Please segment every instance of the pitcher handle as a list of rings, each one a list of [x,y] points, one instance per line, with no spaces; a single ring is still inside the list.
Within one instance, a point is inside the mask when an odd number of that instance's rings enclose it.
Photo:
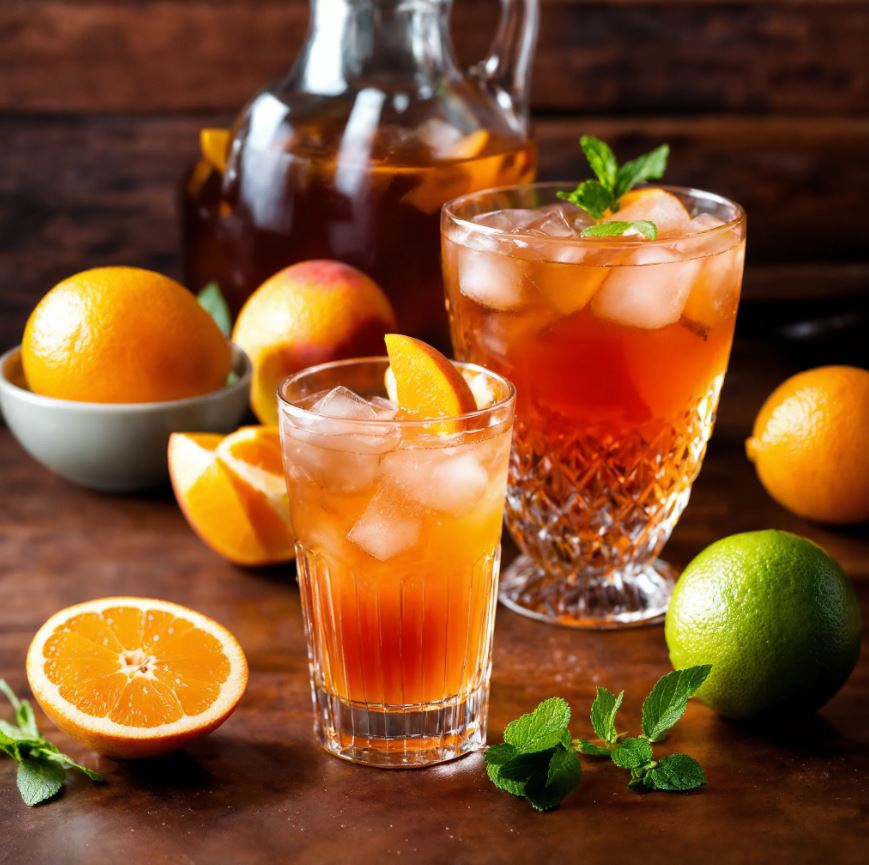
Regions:
[[[539,25],[539,0],[501,0],[501,17],[490,54],[475,70],[477,76],[483,78],[487,85],[496,89],[498,101],[502,108],[509,109],[525,133],[528,127],[531,72]],[[510,102],[506,106],[504,97]]]

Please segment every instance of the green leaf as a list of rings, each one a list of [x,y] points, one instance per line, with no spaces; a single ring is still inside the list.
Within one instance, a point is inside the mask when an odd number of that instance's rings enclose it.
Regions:
[[[596,219],[602,218],[605,212],[613,207],[616,202],[612,192],[596,180],[586,180],[579,184],[576,189],[570,192],[558,191],[557,195],[560,199],[569,201],[587,212]]]
[[[591,707],[590,718],[592,726],[599,738],[608,743],[613,744],[617,741],[618,733],[615,724],[615,717],[623,699],[624,691],[619,692],[618,697],[604,687],[598,686],[595,699]]]
[[[646,154],[626,163],[618,168],[616,181],[614,185],[614,196],[617,200],[637,184],[646,180],[659,179],[665,174],[669,153],[669,146],[664,144]]]
[[[647,220],[636,220],[632,221],[607,221],[588,226],[582,230],[581,237],[598,237],[623,236],[628,233],[639,234],[648,239],[657,239],[658,233],[656,224]]]
[[[39,731],[34,712],[32,706],[28,700],[20,700],[16,712],[16,717],[17,723],[22,732],[31,738],[35,739],[40,737]]]
[[[214,320],[220,330],[227,336],[231,334],[232,322],[229,307],[216,282],[209,282],[197,295],[198,302]]]
[[[487,765],[502,765],[508,762],[515,757],[517,753],[515,748],[511,745],[507,743],[502,743],[489,746],[484,753],[484,759]]]
[[[543,751],[554,747],[560,743],[565,730],[569,723],[571,714],[569,705],[561,697],[554,697],[542,702],[530,713],[524,715],[508,724],[504,731],[504,741],[513,746],[519,754]]]
[[[4,678],[0,678],[0,693],[3,693],[12,705],[14,711],[17,713],[20,703],[20,702],[14,692]]]
[[[527,799],[534,808],[541,811],[551,810],[559,805],[567,795],[581,783],[582,773],[581,766],[575,751],[559,746],[551,756],[542,787],[536,773],[527,783],[525,793]]]
[[[688,700],[706,679],[711,669],[711,665],[702,665],[680,670],[675,670],[659,679],[644,702],[642,709],[642,733],[651,742],[658,741],[681,717],[686,709]]]
[[[63,767],[56,762],[39,757],[31,756],[20,763],[17,776],[17,784],[23,800],[27,805],[32,806],[44,801],[56,795],[63,785],[65,771]]]
[[[519,755],[501,767],[500,777],[505,780],[526,782],[535,772],[546,771],[555,748]]]
[[[573,743],[575,749],[584,755],[596,757],[609,757],[611,753],[611,749],[600,746],[592,742],[582,739],[576,739]]]
[[[652,757],[652,747],[648,740],[638,737],[625,739],[617,744],[611,754],[612,761],[622,769],[635,769],[650,761]]]
[[[681,792],[695,789],[708,782],[701,765],[693,758],[684,754],[674,754],[665,757],[643,774],[643,783],[650,790]]]
[[[44,759],[48,759],[56,762],[65,769],[74,769],[83,773],[92,781],[96,783],[104,783],[105,779],[101,774],[82,765],[77,762],[64,753],[60,752],[52,745],[45,743],[48,747],[43,747],[34,750],[34,754]]]
[[[614,190],[616,182],[618,167],[615,155],[607,143],[593,136],[584,135],[580,139],[580,145],[592,170],[603,187],[609,190]]]

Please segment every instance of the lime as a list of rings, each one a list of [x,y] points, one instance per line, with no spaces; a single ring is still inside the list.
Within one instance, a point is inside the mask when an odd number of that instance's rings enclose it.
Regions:
[[[768,530],[731,535],[708,546],[687,567],[676,585],[666,617],[665,636],[674,669],[710,663],[713,670],[697,693],[699,699],[724,716],[741,719],[782,710],[814,711],[828,701],[848,679],[860,652],[861,615],[852,583],[834,559],[810,540],[784,531]]]

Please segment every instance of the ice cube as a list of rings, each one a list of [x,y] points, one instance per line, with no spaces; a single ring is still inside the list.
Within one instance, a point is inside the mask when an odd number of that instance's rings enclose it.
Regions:
[[[285,438],[286,466],[291,477],[312,481],[327,492],[346,494],[355,493],[374,483],[381,456],[377,451],[353,449],[352,437],[327,437],[296,430],[287,434]],[[330,447],[333,443],[344,444],[343,448]],[[363,441],[360,447],[365,448],[371,442]]]
[[[378,396],[373,396],[369,402],[375,413],[376,419],[381,420],[390,420],[394,419],[398,411],[398,405],[393,400]],[[391,366],[388,371],[391,372]]]
[[[500,210],[476,215],[473,219],[474,223],[509,233],[522,231],[528,226],[541,219],[540,211],[536,209],[512,209],[508,208]]]
[[[700,269],[683,310],[684,318],[710,329],[734,314],[737,307],[744,260],[745,244],[741,242],[727,250],[706,257],[700,260]]]
[[[351,541],[377,560],[385,561],[411,548],[418,540],[421,529],[420,520],[408,511],[407,503],[387,487],[380,487],[346,537]]]
[[[472,446],[462,448],[408,449],[395,451],[384,458],[382,469],[385,477],[401,488],[406,495],[426,507],[452,513],[459,513],[472,507],[485,492],[488,481],[488,473],[474,453]]]
[[[368,401],[351,390],[343,386],[337,386],[331,390],[324,396],[315,402],[310,410],[324,417],[359,420],[372,420],[376,418],[376,412]]]
[[[463,136],[462,131],[440,118],[429,118],[416,128],[416,136],[431,152],[434,157],[440,159],[445,159],[450,157],[457,143]]]
[[[541,235],[547,237],[565,238],[570,237],[578,237],[579,235],[567,218],[562,208],[556,207],[545,210],[539,218],[526,225],[525,229],[528,233]]]
[[[641,247],[631,254],[630,264],[614,266],[590,302],[594,315],[622,324],[647,329],[662,328],[679,320],[701,264],[699,260],[685,260],[663,248]]]
[[[525,302],[528,287],[526,271],[528,263],[521,259],[497,252],[461,246],[458,256],[458,273],[459,289],[462,294],[489,308],[504,311],[518,308]]]
[[[688,230],[693,233],[710,230],[724,225],[724,222],[718,218],[708,213],[701,213],[690,220]]]
[[[661,189],[651,188],[636,190],[628,194],[628,203],[616,212],[611,219],[622,221],[646,220],[655,223],[659,234],[674,234],[688,231],[691,218],[687,210],[676,196]]]

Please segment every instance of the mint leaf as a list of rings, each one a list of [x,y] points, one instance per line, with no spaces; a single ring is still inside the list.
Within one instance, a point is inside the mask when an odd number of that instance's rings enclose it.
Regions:
[[[559,806],[563,799],[581,783],[582,773],[579,761],[573,750],[560,747],[554,751],[549,761],[548,768],[541,788],[539,776],[536,772],[526,784],[525,793],[527,799],[536,810],[547,811]]]
[[[12,705],[14,711],[17,713],[20,704],[19,700],[14,692],[4,678],[0,678],[0,693],[3,693]]]
[[[617,744],[611,754],[612,761],[621,768],[628,769],[635,769],[650,761],[652,757],[652,747],[648,740],[639,737],[625,739]]]
[[[617,179],[618,165],[612,149],[603,141],[593,136],[584,135],[580,139],[580,146],[592,170],[603,187],[608,190],[614,190]]]
[[[504,741],[513,746],[519,754],[543,751],[554,747],[560,743],[565,730],[569,723],[571,714],[569,705],[561,697],[554,697],[542,702],[531,712],[509,723],[504,730]]]
[[[669,153],[669,146],[664,144],[650,152],[624,164],[618,168],[616,181],[613,185],[614,196],[617,200],[637,184],[646,180],[662,178],[666,170]]]
[[[500,778],[511,781],[527,782],[530,777],[538,772],[546,773],[551,758],[556,749],[552,748],[542,751],[519,755],[509,762],[500,767]]]
[[[681,717],[686,709],[688,700],[706,679],[711,669],[711,665],[702,665],[680,670],[675,670],[659,679],[644,702],[642,709],[642,734],[651,742],[658,741]]]
[[[515,757],[517,753],[513,746],[506,743],[502,743],[491,746],[489,746],[484,753],[484,759],[487,765],[495,765],[499,766],[507,763]]]
[[[587,180],[582,182],[571,192],[557,191],[557,197],[570,202],[584,210],[596,219],[602,218],[605,212],[609,210],[615,205],[616,201],[611,191],[595,180]]]
[[[197,295],[197,299],[200,305],[210,315],[224,335],[229,336],[232,328],[232,321],[229,307],[216,282],[208,282]]]
[[[658,233],[656,224],[647,220],[636,220],[632,221],[607,221],[588,226],[582,230],[581,237],[597,237],[624,236],[628,234],[638,234],[648,239],[657,239]]]
[[[22,761],[19,765],[17,776],[17,784],[23,800],[29,806],[33,806],[56,795],[63,785],[65,771],[62,766],[52,761],[39,757],[31,756]]]
[[[684,754],[672,754],[662,759],[654,766],[648,769],[643,776],[643,784],[651,790],[678,792],[692,790],[708,782],[701,765],[693,758]]]
[[[609,757],[611,753],[610,749],[598,745],[592,742],[582,739],[576,739],[573,743],[576,750],[587,756],[600,757]]]
[[[598,686],[596,690],[596,696],[591,708],[590,715],[591,724],[599,738],[608,743],[613,744],[617,741],[618,733],[615,724],[615,717],[624,697],[624,690],[616,696],[605,687]]]
[[[41,758],[51,760],[59,764],[65,769],[74,769],[84,774],[91,780],[96,783],[104,783],[104,778],[101,774],[82,765],[77,762],[64,753],[60,752],[53,746],[46,747],[41,747],[33,750],[32,754]]]
[[[513,746],[506,743],[501,743],[487,748],[484,755],[488,777],[496,787],[507,792],[520,797],[524,795],[524,782],[516,782],[501,778],[501,767],[510,762],[517,754]]]

